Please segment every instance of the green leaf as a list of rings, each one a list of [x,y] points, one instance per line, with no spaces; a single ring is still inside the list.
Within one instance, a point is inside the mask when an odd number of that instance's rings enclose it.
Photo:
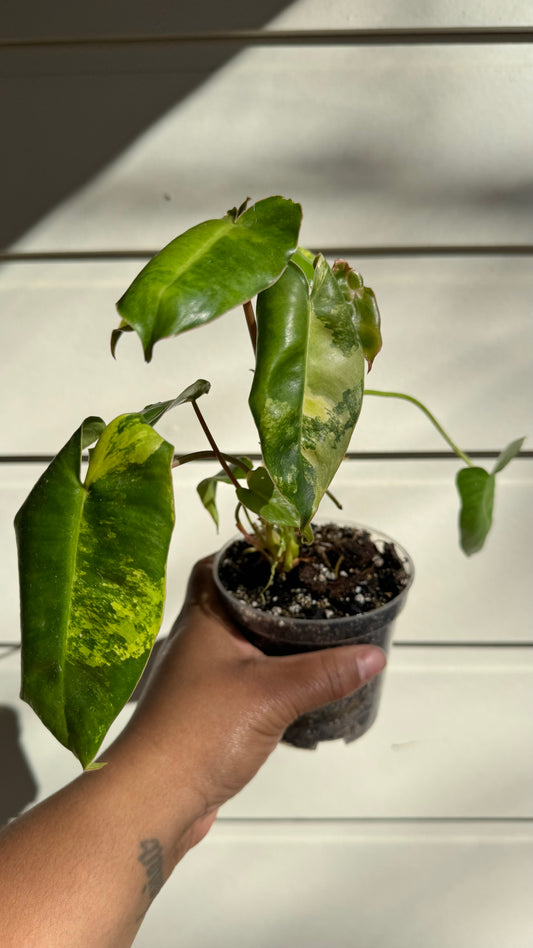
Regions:
[[[302,528],[310,522],[346,451],[361,408],[363,390],[364,362],[363,352],[354,327],[351,306],[344,298],[327,262],[320,256],[316,267],[312,291],[302,270],[291,262],[276,284],[259,295],[257,303],[258,340],[256,369],[250,397],[250,406],[259,432],[265,466],[281,494],[297,509]]]
[[[478,467],[467,467],[460,470],[457,475],[456,482],[461,501],[461,507],[459,520],[460,540],[461,547],[465,554],[469,556],[481,550],[491,527],[494,501],[495,481],[494,474],[489,474],[485,469]]]
[[[81,448],[82,450],[94,443],[98,439],[105,428],[105,423],[100,417],[92,416],[84,420],[81,427]]]
[[[121,322],[117,328],[112,331],[110,341],[110,347],[113,358],[116,358],[116,347],[120,338],[124,333],[133,332],[133,326],[129,325],[125,320],[121,320]]]
[[[492,471],[494,475],[503,469],[518,455],[525,440],[525,436],[513,441],[504,449],[502,451],[497,459]]]
[[[299,527],[300,519],[294,506],[287,501],[277,489],[265,467],[260,467],[248,473],[247,480],[248,488],[238,488],[237,493],[238,499],[244,506],[270,523],[287,526]]]
[[[219,483],[223,483],[232,484],[230,478],[224,470],[220,470],[217,474],[203,480],[197,485],[197,491],[204,506],[213,519],[218,531],[219,527],[219,517],[216,499],[217,487]],[[246,477],[248,473],[253,467],[253,463],[247,458],[239,458],[239,464],[232,463],[228,465],[235,478],[242,479]]]
[[[125,323],[135,329],[142,341],[146,361],[150,361],[154,344],[159,340],[202,325],[250,299],[273,283],[283,271],[296,247],[301,218],[301,206],[276,195],[258,202],[238,216],[230,212],[220,219],[206,221],[190,229],[169,244],[147,264],[116,305],[122,320],[119,330],[124,331]]]
[[[363,287],[354,293],[353,304],[355,315],[355,325],[368,365],[368,371],[370,372],[375,358],[382,348],[381,323],[379,310],[376,298],[372,288]]]
[[[317,255],[302,247],[298,247],[291,259],[293,263],[299,266],[305,275],[311,287],[314,279],[314,262]]]
[[[332,269],[334,275],[343,293],[345,299],[351,303],[353,307],[355,327],[363,348],[364,354],[368,364],[368,371],[370,371],[376,356],[382,348],[381,323],[379,310],[373,290],[365,286],[361,274],[351,268],[347,261],[341,260],[336,260]]]
[[[334,261],[332,271],[343,293],[344,298],[348,301],[352,301],[354,293],[356,290],[364,287],[364,281],[362,275],[357,271],[351,267],[347,261],[339,258]]]
[[[140,413],[146,422],[152,426],[157,423],[166,412],[173,408],[188,402],[194,401],[210,391],[211,383],[206,380],[198,379],[184,390],[174,399],[163,402],[158,402],[145,407]]]
[[[22,695],[60,742],[71,749],[85,768],[95,755],[108,728],[133,691],[146,662],[161,621],[164,598],[166,560],[174,518],[170,465],[174,449],[137,415],[123,415],[106,427],[92,452],[84,485],[79,478],[84,425],[80,427],[48,467],[19,511],[15,520],[19,558],[22,634]]]

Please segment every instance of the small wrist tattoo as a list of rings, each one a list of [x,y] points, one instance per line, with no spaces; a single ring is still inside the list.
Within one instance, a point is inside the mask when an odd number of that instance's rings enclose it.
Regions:
[[[154,899],[162,887],[163,883],[163,850],[159,840],[155,838],[145,839],[140,841],[140,854],[137,859],[145,868],[147,881],[143,888],[143,893],[147,893],[150,902]]]

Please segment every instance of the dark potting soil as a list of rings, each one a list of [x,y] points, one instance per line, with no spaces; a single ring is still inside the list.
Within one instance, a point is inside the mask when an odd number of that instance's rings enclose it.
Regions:
[[[313,526],[314,539],[310,545],[302,545],[298,564],[288,573],[277,573],[267,589],[270,572],[270,566],[262,555],[249,547],[244,540],[237,540],[228,550],[220,565],[220,576],[224,585],[238,598],[254,607],[276,615],[310,619],[343,617],[370,611],[388,602],[400,593],[409,581],[409,577],[393,544],[389,542],[374,542],[367,531],[335,524]]]

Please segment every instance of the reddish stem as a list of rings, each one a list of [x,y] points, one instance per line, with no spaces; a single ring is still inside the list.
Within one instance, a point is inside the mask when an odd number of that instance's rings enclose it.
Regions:
[[[192,400],[192,404],[201,426],[221,466],[230,479],[233,484],[237,489],[240,486],[238,482],[219,449],[197,404],[196,400]]]
[[[254,310],[251,301],[243,302],[243,307],[254,353],[256,353],[257,345],[257,325]]]

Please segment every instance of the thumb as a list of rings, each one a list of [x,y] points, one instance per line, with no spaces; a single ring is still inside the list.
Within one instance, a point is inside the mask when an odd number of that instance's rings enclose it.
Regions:
[[[368,645],[338,646],[337,647],[270,660],[270,671],[272,675],[272,688],[271,693],[283,724],[288,726],[295,718],[331,702],[349,696],[381,671],[386,665],[386,655],[379,647]]]

